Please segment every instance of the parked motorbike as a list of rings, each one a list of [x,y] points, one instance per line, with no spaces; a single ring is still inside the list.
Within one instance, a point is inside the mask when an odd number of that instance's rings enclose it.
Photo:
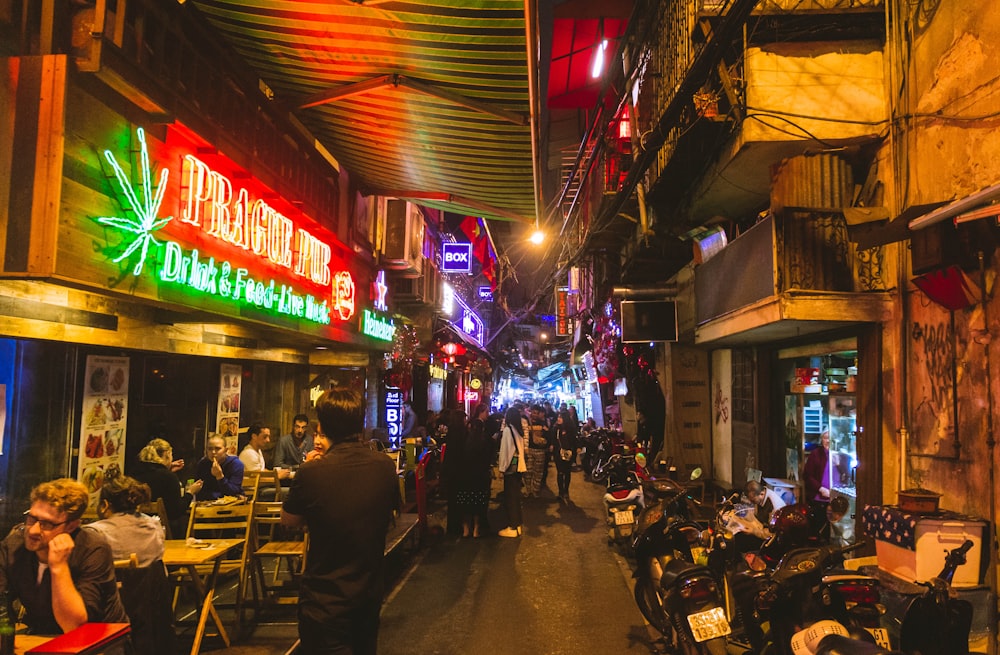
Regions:
[[[648,622],[661,633],[672,651],[688,655],[699,653],[726,653],[725,637],[730,631],[721,591],[713,571],[705,565],[702,537],[705,526],[693,520],[698,505],[677,482],[666,479],[653,479],[643,483],[647,504],[639,517],[633,547],[636,562],[634,595],[638,607]],[[701,472],[696,470],[693,478]]]
[[[643,487],[635,470],[635,456],[614,454],[607,465],[608,473],[606,491],[603,500],[605,505],[609,542],[624,547],[631,542],[636,524],[636,518],[644,505]]]
[[[940,573],[929,581],[919,584],[911,584],[904,581],[887,585],[881,598],[887,607],[884,623],[887,627],[892,643],[905,653],[919,653],[923,655],[963,655],[968,652],[973,610],[972,603],[955,597],[951,585],[956,569],[966,563],[966,555],[973,545],[972,540],[966,540],[962,545],[946,553],[944,565]]]
[[[835,568],[842,563],[844,554],[862,546],[863,542],[847,546],[824,546],[793,549],[783,556],[773,573],[761,579],[754,601],[754,624],[748,627],[747,633],[755,650],[770,655],[793,655],[792,639],[799,632],[822,620],[832,620],[846,627],[851,637],[874,644],[877,640],[887,646],[888,640],[884,630],[878,627],[879,582],[877,578]]]
[[[590,471],[591,480],[595,482],[605,482],[611,470],[609,466],[614,455],[630,455],[634,456],[643,450],[637,444],[628,441],[622,432],[611,430],[605,430],[602,435],[597,445],[593,467]]]
[[[594,467],[598,460],[600,447],[603,437],[603,432],[600,428],[580,435],[579,440],[581,446],[580,451],[580,464],[585,477],[590,478]]]

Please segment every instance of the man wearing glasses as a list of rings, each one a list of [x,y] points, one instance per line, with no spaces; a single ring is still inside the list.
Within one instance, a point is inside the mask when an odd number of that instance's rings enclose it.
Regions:
[[[129,622],[118,593],[111,550],[105,538],[97,532],[80,529],[80,518],[87,507],[89,498],[85,487],[75,480],[64,478],[38,485],[30,492],[31,507],[24,515],[24,523],[13,530],[0,544],[0,592],[7,592],[10,598],[19,600],[25,611],[23,621],[34,634],[57,634],[70,631],[87,622]]]

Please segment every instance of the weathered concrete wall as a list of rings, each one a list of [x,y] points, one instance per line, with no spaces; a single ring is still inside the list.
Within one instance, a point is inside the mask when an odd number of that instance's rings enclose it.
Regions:
[[[745,121],[743,138],[747,141],[777,141],[805,139],[812,135],[822,139],[841,139],[875,134],[886,117],[886,107],[882,45],[875,42],[832,42],[827,49],[815,42],[774,44],[764,48],[749,48],[746,54],[747,102],[749,116],[759,115],[759,119]],[[795,114],[792,125],[774,116],[767,116],[772,112],[778,115]],[[843,119],[851,122],[836,122],[809,118],[814,116],[826,119]]]
[[[996,504],[996,480],[991,478],[1000,457],[988,447],[990,417],[998,409],[1000,345],[990,338],[1000,330],[1000,302],[992,294],[999,261],[995,255],[987,256],[987,302],[951,312],[930,299],[912,283],[910,245],[905,241],[898,252],[900,300],[896,324],[882,326],[882,469],[884,502],[895,502],[897,489],[919,485],[943,494],[941,507],[990,518]],[[982,188],[1000,183],[1000,24],[1000,12],[990,0],[895,2],[907,18],[895,23],[909,30],[890,31],[886,48],[886,78],[890,85],[888,96],[895,122],[886,130],[887,142],[876,158],[884,186],[886,205],[894,216],[915,205],[962,198]],[[981,284],[980,273],[969,265],[968,272],[975,285]],[[951,229],[943,237],[952,244],[959,236]],[[905,441],[899,428],[909,430]],[[989,239],[979,242],[991,248]]]

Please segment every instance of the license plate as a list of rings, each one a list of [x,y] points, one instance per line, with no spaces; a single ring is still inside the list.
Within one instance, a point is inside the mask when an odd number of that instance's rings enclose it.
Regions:
[[[695,641],[699,643],[711,639],[724,636],[731,633],[731,629],[722,607],[716,607],[705,611],[693,614],[687,616]]]
[[[634,522],[634,515],[633,510],[622,510],[614,513],[615,525],[621,525],[630,524]]]
[[[878,646],[891,651],[891,647],[887,629],[881,628],[865,628],[874,638]]]

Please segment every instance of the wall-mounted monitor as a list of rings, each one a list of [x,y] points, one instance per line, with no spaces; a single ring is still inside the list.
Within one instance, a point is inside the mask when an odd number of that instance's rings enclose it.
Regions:
[[[621,317],[622,341],[627,343],[670,342],[677,341],[678,330],[677,325],[676,302],[667,300],[621,301]]]

